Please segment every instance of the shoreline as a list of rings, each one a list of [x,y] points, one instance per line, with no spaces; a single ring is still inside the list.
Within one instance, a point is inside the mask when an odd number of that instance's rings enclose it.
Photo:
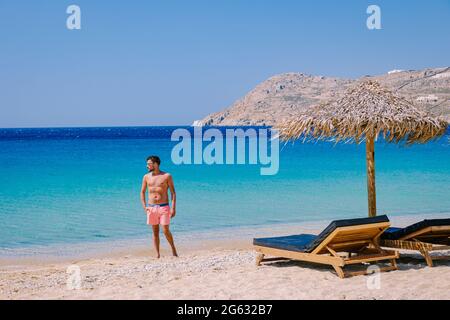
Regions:
[[[246,231],[241,230],[239,235],[222,239],[203,240],[198,238],[196,242],[178,243],[179,257],[172,257],[165,240],[161,239],[161,259],[156,259],[151,247],[99,254],[89,257],[58,257],[54,259],[31,258],[0,263],[0,300],[43,299],[143,299],[162,300],[175,299],[202,300],[221,299],[228,300],[267,299],[271,300],[288,299],[321,299],[329,300],[364,299],[369,300],[408,299],[441,299],[450,300],[450,260],[438,260],[433,268],[429,268],[424,260],[419,254],[409,253],[397,260],[398,270],[380,273],[380,287],[371,288],[369,284],[373,282],[370,276],[358,276],[340,279],[330,266],[294,261],[277,262],[255,266],[256,253]],[[330,221],[322,221],[298,225],[271,227],[251,231],[254,236],[273,236],[300,233],[316,233],[321,231]],[[391,217],[391,225],[404,226],[422,219],[443,216],[433,215]],[[76,271],[79,276],[79,287],[75,289],[70,287],[70,279]]]
[[[126,256],[135,257],[154,257],[154,252],[150,230],[147,238],[143,239],[109,240],[111,241],[78,243],[72,244],[61,244],[45,246],[33,246],[8,250],[13,254],[1,254],[5,249],[0,250],[0,271],[2,267],[40,265],[97,259],[114,258]],[[206,250],[223,249],[251,249],[253,238],[306,233],[319,234],[332,220],[317,220],[303,222],[254,226],[234,227],[196,232],[190,232],[174,233],[175,244],[180,255]],[[391,225],[401,227],[426,219],[441,218],[448,218],[450,213],[428,213],[426,214],[417,214],[390,216]],[[161,232],[161,255],[170,254],[169,245]],[[230,241],[230,232],[233,236]]]

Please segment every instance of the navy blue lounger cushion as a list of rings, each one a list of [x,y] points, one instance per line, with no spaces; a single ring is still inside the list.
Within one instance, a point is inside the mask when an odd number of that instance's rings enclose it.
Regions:
[[[331,222],[318,236],[307,234],[293,235],[289,236],[266,238],[258,238],[253,240],[253,244],[256,245],[278,249],[302,252],[311,252],[333,232],[336,228],[369,224],[386,222],[390,222],[386,215],[376,217],[351,219],[337,220]]]
[[[404,228],[396,228],[392,227],[388,229],[382,234],[381,238],[387,240],[397,240],[403,237],[425,228],[435,226],[446,226],[450,225],[450,219],[426,219],[411,225]]]
[[[291,251],[304,252],[307,247],[313,240],[317,238],[317,235],[305,234],[301,234],[299,235],[295,235],[278,237],[266,238],[259,238],[253,240],[253,244],[256,245],[273,248],[287,250]]]

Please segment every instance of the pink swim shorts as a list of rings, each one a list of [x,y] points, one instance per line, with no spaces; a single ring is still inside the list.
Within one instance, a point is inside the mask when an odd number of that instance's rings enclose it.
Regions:
[[[170,207],[169,205],[161,206],[155,205],[150,206],[146,207],[147,215],[147,224],[150,225],[169,225],[170,223]]]

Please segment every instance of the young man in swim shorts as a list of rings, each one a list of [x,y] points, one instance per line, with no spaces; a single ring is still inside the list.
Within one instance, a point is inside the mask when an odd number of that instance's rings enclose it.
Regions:
[[[171,247],[173,256],[178,256],[174,243],[173,237],[169,229],[170,219],[175,217],[176,211],[176,195],[172,177],[169,173],[161,171],[159,167],[161,162],[159,156],[149,156],[147,159],[147,168],[150,172],[143,177],[140,197],[142,205],[147,216],[147,224],[152,225],[153,233],[153,241],[157,254],[157,258],[160,258],[160,249],[159,226],[161,225],[165,236]],[[171,195],[171,206],[169,205],[168,194],[169,188]],[[148,188],[148,205],[146,199],[146,192]]]

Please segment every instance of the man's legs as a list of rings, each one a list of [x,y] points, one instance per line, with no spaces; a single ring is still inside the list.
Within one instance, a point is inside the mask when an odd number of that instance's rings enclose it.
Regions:
[[[157,256],[157,258],[160,258],[160,246],[159,229],[159,225],[152,225],[153,233],[153,240],[154,246],[156,250]]]
[[[169,229],[169,225],[162,225],[163,229],[163,232],[172,249],[172,254],[177,257],[178,256],[174,243],[173,237]]]

